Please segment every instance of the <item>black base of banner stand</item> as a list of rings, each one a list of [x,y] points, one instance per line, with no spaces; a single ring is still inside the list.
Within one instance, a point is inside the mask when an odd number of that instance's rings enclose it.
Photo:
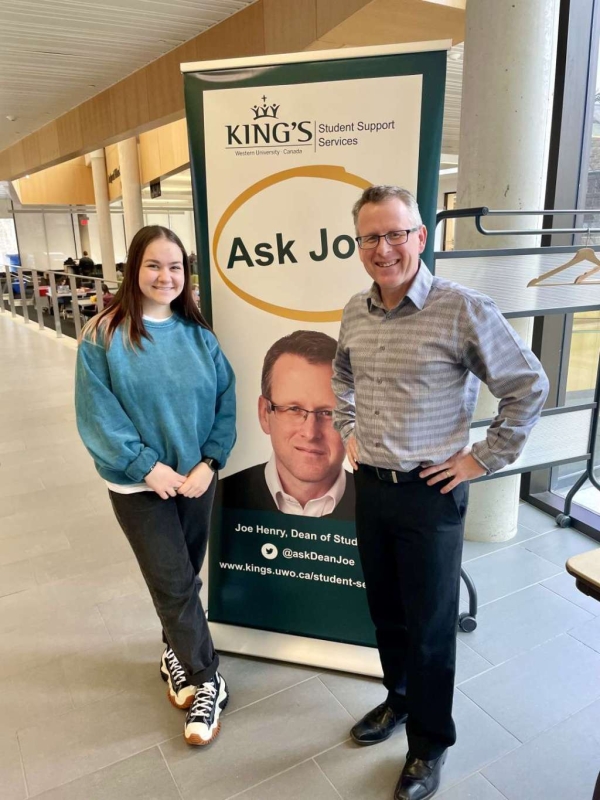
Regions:
[[[265,658],[381,678],[382,670],[377,648],[373,648],[254,629],[220,623],[208,622],[216,649],[221,652]]]

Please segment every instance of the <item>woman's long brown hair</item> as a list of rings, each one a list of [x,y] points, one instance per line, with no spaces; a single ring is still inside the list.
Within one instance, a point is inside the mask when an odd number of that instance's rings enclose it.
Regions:
[[[155,225],[142,227],[135,235],[130,245],[123,280],[111,304],[88,322],[81,335],[95,342],[101,332],[105,348],[109,347],[114,333],[122,324],[125,340],[134,347],[142,348],[142,338],[153,341],[143,322],[143,295],[139,286],[139,274],[145,252],[148,246],[157,239],[165,239],[177,245],[181,251],[184,273],[184,283],[183,290],[171,304],[171,309],[182,318],[193,322],[207,329],[212,330],[195,303],[192,293],[191,273],[188,255],[180,240],[174,232],[164,226]]]

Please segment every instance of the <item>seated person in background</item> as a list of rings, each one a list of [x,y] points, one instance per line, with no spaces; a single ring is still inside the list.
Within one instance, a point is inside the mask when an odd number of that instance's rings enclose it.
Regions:
[[[102,296],[103,304],[105,308],[111,304],[114,299],[114,295],[110,292],[109,288],[106,283],[103,282],[101,286],[102,290]]]
[[[116,264],[116,274],[118,281],[123,280],[124,276],[124,263],[120,262]]]

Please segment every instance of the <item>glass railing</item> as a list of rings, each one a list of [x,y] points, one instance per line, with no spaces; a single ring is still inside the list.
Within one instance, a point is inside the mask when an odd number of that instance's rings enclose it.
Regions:
[[[118,286],[117,282],[102,278],[85,276],[72,273],[10,265],[6,264],[0,275],[0,313],[10,312],[14,317],[22,316],[25,323],[37,324],[41,330],[53,328],[57,337],[68,336],[79,338],[82,328],[86,321],[104,308],[103,284],[108,287],[110,293],[114,293]]]

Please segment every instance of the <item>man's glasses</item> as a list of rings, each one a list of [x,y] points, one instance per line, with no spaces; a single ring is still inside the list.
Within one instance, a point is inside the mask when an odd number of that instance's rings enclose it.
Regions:
[[[327,409],[308,410],[295,405],[289,406],[278,405],[273,403],[269,398],[264,398],[268,401],[269,412],[273,412],[280,418],[288,424],[300,426],[305,422],[310,414],[313,414],[318,423],[323,424],[331,424],[333,419],[333,410]]]
[[[418,230],[420,226],[405,230],[391,231],[381,235],[371,234],[369,235],[354,237],[360,249],[373,249],[377,247],[381,238],[385,238],[388,244],[392,246],[398,246],[406,243],[408,239],[409,234]]]

